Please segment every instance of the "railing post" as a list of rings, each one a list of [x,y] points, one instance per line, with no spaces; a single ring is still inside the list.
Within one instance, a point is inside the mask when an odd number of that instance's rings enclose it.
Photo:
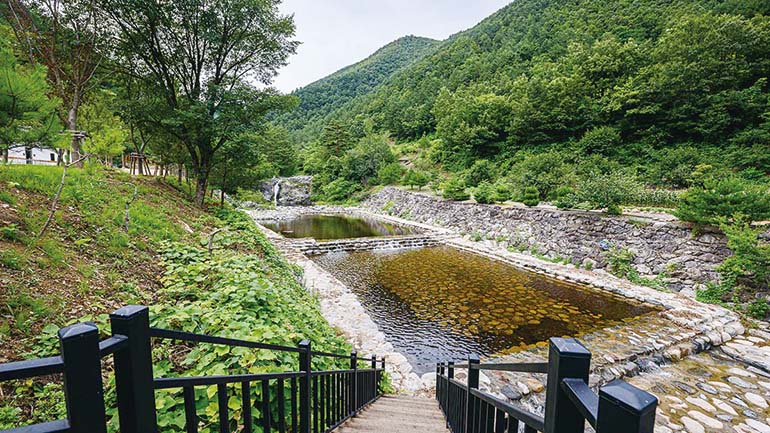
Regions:
[[[585,420],[561,387],[562,380],[566,378],[576,378],[581,379],[588,383],[588,379],[590,367],[591,354],[577,339],[551,338],[549,342],[549,353],[545,413],[545,428],[544,433],[583,433]]]
[[[472,433],[474,410],[473,397],[471,393],[471,389],[478,389],[479,385],[479,369],[472,369],[473,365],[477,365],[480,361],[478,355],[471,355],[468,359],[467,384],[466,403],[465,426],[464,433]]]
[[[601,388],[599,392],[599,399],[597,419],[597,433],[611,433],[621,431],[625,433],[653,433],[655,422],[656,409],[658,401],[655,396],[631,385],[623,381],[617,380]]]
[[[304,340],[299,343],[299,348],[302,350],[299,354],[299,369],[305,373],[300,379],[300,433],[310,433],[311,429],[311,397],[310,393],[311,379],[311,344],[309,340]]]
[[[443,391],[445,395],[445,399],[444,406],[446,411],[445,415],[446,425],[449,429],[449,416],[450,416],[448,412],[450,407],[450,391],[451,387],[450,380],[454,378],[454,361],[448,361],[446,365],[446,375],[447,379],[445,383],[445,387]]]
[[[128,347],[114,354],[117,401],[121,433],[148,433],[157,432],[157,423],[153,382],[153,372],[150,337],[149,308],[142,306],[126,306],[112,313],[110,319],[112,335],[122,335],[128,338]]]
[[[92,323],[80,323],[60,329],[58,333],[62,358],[64,362],[64,386],[67,414],[71,433],[106,433],[106,419],[100,357],[98,328]]]
[[[378,375],[376,369],[377,360],[375,355],[374,353],[371,357],[371,367],[373,370],[372,374],[373,380],[373,382],[372,397],[373,398],[377,396],[378,386]]]
[[[350,391],[351,395],[351,415],[356,415],[358,407],[357,403],[358,397],[357,393],[358,385],[357,358],[357,351],[352,351],[350,357],[350,369],[353,370],[352,377],[352,382]]]

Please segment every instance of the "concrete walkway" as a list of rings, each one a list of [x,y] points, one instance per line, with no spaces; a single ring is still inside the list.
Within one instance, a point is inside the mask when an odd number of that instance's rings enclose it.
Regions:
[[[436,400],[397,396],[383,396],[364,411],[341,426],[337,431],[341,433],[448,433],[443,416]]]

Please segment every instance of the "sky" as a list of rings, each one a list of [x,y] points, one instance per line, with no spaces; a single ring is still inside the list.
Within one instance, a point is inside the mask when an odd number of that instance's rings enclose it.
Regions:
[[[344,67],[364,59],[381,47],[403,36],[410,35],[422,36],[442,40],[455,33],[470,28],[507,4],[511,0],[284,0],[280,7],[283,14],[294,14],[297,30],[296,39],[302,43],[294,56],[289,59],[289,65],[281,69],[273,84],[278,89],[287,93],[320,79]]]

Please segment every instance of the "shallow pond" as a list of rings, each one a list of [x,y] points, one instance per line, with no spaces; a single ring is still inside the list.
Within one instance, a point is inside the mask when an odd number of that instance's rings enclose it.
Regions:
[[[461,359],[471,353],[486,356],[515,351],[546,340],[553,336],[576,336],[626,321],[634,317],[654,311],[651,307],[629,301],[623,298],[528,272],[502,262],[450,247],[432,247],[423,249],[327,254],[313,258],[318,264],[341,280],[358,295],[363,305],[397,350],[405,355],[418,373],[433,371],[437,360]]]
[[[329,240],[368,237],[403,235],[415,233],[412,228],[397,225],[371,218],[357,217],[342,215],[304,215],[293,219],[281,221],[261,223],[266,227],[289,238],[313,238],[317,240]]]

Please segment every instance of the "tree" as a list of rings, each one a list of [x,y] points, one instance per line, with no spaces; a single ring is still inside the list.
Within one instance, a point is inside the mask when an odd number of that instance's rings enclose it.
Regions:
[[[606,209],[606,212],[611,215],[620,215],[622,211],[621,205],[628,202],[630,198],[635,196],[642,188],[642,186],[633,175],[623,172],[610,172],[608,173],[595,173],[580,182],[578,189],[577,196],[579,202],[587,202],[595,208]]]
[[[86,153],[99,157],[106,164],[110,164],[113,157],[117,156],[122,154],[128,141],[129,135],[127,127],[113,110],[115,93],[107,91],[99,91],[81,108],[81,124],[88,133],[89,137],[84,146]]]
[[[57,98],[49,99],[47,95],[50,89],[46,81],[46,69],[41,65],[19,63],[14,53],[9,30],[0,26],[0,149],[3,153],[3,162],[8,162],[8,150],[15,146],[26,146],[43,143],[54,143],[55,148],[61,145],[59,138],[61,127],[55,114],[60,102]]]
[[[767,185],[755,184],[746,181],[734,175],[724,175],[719,173],[707,174],[703,181],[689,190],[684,194],[676,211],[676,216],[683,220],[706,225],[719,223],[721,219],[731,219],[738,214],[748,221],[759,221],[770,217],[770,189]]]
[[[470,196],[462,179],[457,176],[453,176],[448,179],[442,186],[442,193],[443,197],[450,200],[461,201],[468,200]]]
[[[381,167],[396,161],[396,159],[392,152],[386,135],[376,134],[369,134],[360,140],[357,145],[348,151],[343,158],[344,176],[351,181],[366,184],[371,180],[376,178]]]
[[[157,94],[162,102],[151,121],[178,140],[186,148],[196,179],[195,202],[202,206],[215,156],[231,140],[248,131],[259,127],[268,112],[289,107],[296,100],[282,97],[273,89],[257,90],[252,82],[270,83],[277,70],[296,49],[293,18],[278,14],[278,0],[194,0],[158,3],[151,1],[117,0],[101,0],[100,5],[116,32],[118,70],[124,74],[135,77]]]
[[[47,78],[51,88],[51,92],[63,102],[57,114],[69,131],[79,131],[79,112],[86,96],[94,84],[94,77],[101,61],[101,57],[97,48],[101,40],[103,27],[96,2],[92,0],[37,0],[33,2],[25,2],[21,0],[7,0],[7,8],[3,9],[7,20],[13,28],[17,38],[24,47],[31,62],[40,63],[47,68]],[[82,167],[81,154],[81,140],[73,134],[71,146],[73,161],[81,161],[77,165]]]

